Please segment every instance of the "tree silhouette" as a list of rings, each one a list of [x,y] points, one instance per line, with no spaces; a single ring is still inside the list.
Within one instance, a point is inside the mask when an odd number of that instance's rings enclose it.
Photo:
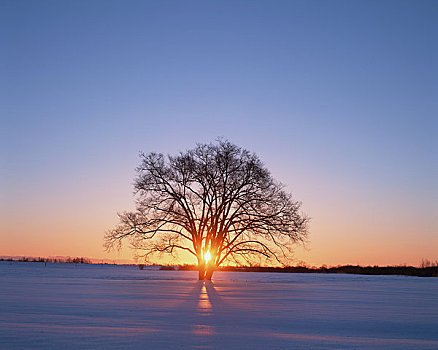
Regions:
[[[284,191],[284,186],[274,180],[270,173],[256,155],[227,141],[219,140],[213,144],[199,144],[193,149],[175,156],[152,153],[140,155],[141,163],[137,170],[138,175],[135,180],[136,208],[134,212],[119,213],[120,222],[117,227],[107,232],[105,236],[105,246],[107,250],[120,247],[123,240],[128,239],[133,247],[143,252],[142,256],[146,258],[155,253],[169,253],[173,255],[177,250],[184,250],[195,256],[198,263],[199,279],[211,279],[213,273],[223,262],[254,263],[258,257],[263,257],[270,261],[275,260],[280,263],[286,262],[291,256],[293,243],[304,240],[307,235],[308,217],[300,212],[301,203],[293,199],[291,195]]]

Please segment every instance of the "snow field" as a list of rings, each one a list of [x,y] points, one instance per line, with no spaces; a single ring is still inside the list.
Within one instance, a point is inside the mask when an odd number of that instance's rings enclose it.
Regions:
[[[397,276],[377,276],[302,274],[216,272],[211,283],[196,281],[197,272],[160,271],[149,269],[140,270],[135,266],[89,265],[0,262],[0,349],[275,349],[438,349],[438,279]]]

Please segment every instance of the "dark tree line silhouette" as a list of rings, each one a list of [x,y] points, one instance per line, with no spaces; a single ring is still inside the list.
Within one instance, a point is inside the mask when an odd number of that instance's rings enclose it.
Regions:
[[[90,264],[93,262],[89,259],[84,257],[73,257],[59,258],[37,257],[22,257],[16,258],[11,257],[7,258],[0,258],[0,261],[5,261],[30,262],[34,262],[55,263],[65,263],[86,264]]]

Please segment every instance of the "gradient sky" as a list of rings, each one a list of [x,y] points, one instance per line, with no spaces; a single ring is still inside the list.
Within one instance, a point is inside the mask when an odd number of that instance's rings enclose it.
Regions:
[[[117,223],[116,212],[133,208],[132,184],[139,151],[173,153],[191,148],[198,142],[209,142],[221,136],[258,154],[276,178],[287,185],[312,219],[310,243],[296,251],[296,259],[312,264],[419,264],[422,258],[438,259],[438,1],[119,1],[0,1],[0,97],[1,101],[0,162],[0,255],[54,256],[65,255],[117,259],[132,258],[130,249],[110,254],[103,252],[103,233]]]

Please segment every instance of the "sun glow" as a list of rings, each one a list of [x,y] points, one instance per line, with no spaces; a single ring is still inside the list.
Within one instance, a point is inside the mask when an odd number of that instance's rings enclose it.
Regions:
[[[204,259],[205,263],[208,263],[211,258],[211,255],[209,251],[207,251],[204,255]]]

